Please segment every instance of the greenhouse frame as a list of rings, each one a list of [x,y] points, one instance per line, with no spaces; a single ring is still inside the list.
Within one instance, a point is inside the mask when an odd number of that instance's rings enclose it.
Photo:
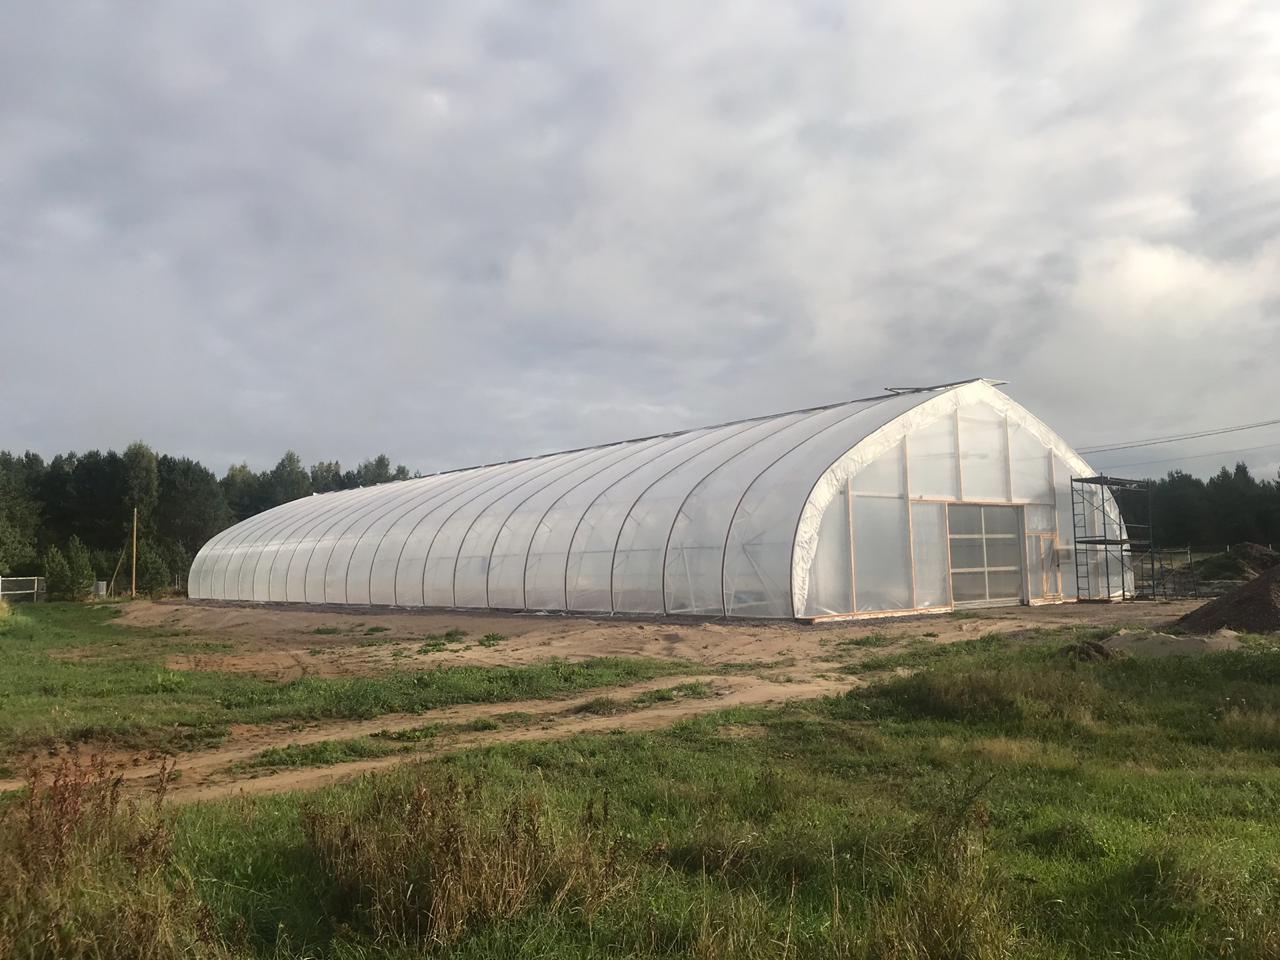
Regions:
[[[1071,478],[1092,474],[1089,467],[1057,434],[985,379],[935,387],[894,389],[881,396],[298,499],[249,518],[216,535],[200,550],[189,572],[191,598],[227,601],[562,612],[582,614],[817,619],[944,611],[971,606],[1050,602],[1073,598]],[[1106,583],[1102,594],[1118,593],[1121,584]]]

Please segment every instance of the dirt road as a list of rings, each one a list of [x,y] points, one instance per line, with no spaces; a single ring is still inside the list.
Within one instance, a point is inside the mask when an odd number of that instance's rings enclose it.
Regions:
[[[178,754],[170,796],[181,801],[309,788],[367,771],[452,750],[505,741],[560,738],[586,732],[657,729],[698,714],[739,705],[763,705],[840,693],[865,681],[848,668],[862,657],[893,651],[923,637],[942,644],[990,633],[1075,625],[1146,626],[1165,624],[1191,607],[1185,604],[1005,608],[980,615],[923,617],[808,626],[786,622],[657,622],[455,612],[362,611],[238,606],[173,601],[127,603],[117,625],[168,630],[188,649],[205,646],[200,652],[174,653],[166,659],[170,668],[255,674],[282,681],[308,676],[328,677],[374,675],[388,670],[456,665],[528,665],[554,657],[573,660],[602,656],[646,657],[689,663],[689,676],[669,676],[624,688],[597,690],[573,698],[459,706],[413,714],[297,725],[236,725],[220,746]],[[390,756],[326,766],[279,770],[246,768],[245,762],[271,747],[312,744],[417,728],[437,724],[441,732]],[[615,715],[598,715],[582,710],[593,699],[606,695],[626,704],[642,693],[694,681],[707,684],[709,694],[630,707]],[[107,752],[106,758],[130,783],[142,786],[152,781],[162,757]],[[506,714],[524,714],[519,725],[504,724],[494,730],[466,730],[469,722]],[[842,641],[879,634],[875,648],[850,646]],[[732,674],[707,674],[715,667],[734,667]],[[19,786],[0,781],[0,790]]]

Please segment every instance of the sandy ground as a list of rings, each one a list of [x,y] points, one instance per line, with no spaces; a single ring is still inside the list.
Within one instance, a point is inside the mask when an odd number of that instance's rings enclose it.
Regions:
[[[371,675],[390,669],[423,669],[444,665],[522,665],[556,657],[573,660],[602,656],[648,657],[689,663],[691,675],[666,677],[625,688],[603,689],[567,699],[463,706],[364,721],[335,721],[305,725],[237,725],[222,745],[176,756],[177,777],[168,793],[178,801],[309,788],[374,769],[451,750],[503,741],[558,738],[589,731],[657,729],[692,715],[736,705],[763,705],[840,693],[866,680],[837,668],[863,656],[887,653],[924,635],[942,644],[987,633],[1087,624],[1152,630],[1163,627],[1195,606],[1195,602],[1002,608],[974,615],[901,618],[806,625],[784,622],[650,621],[463,612],[361,611],[169,601],[129,603],[116,624],[171,631],[177,646],[217,645],[206,652],[176,653],[166,659],[171,668],[251,673],[283,681],[305,676]],[[530,724],[491,731],[444,733],[402,754],[332,766],[271,771],[243,771],[234,767],[269,747],[354,737],[436,723],[451,725],[510,712],[534,714]],[[597,716],[574,709],[596,696],[625,698],[694,679],[710,684],[713,696],[664,702],[612,716]],[[161,756],[106,755],[127,780],[141,786],[153,781]],[[887,646],[836,649],[839,641],[875,633],[891,638]],[[734,674],[707,676],[695,668],[736,665]],[[453,629],[466,635],[444,644],[438,639]],[[491,633],[504,639],[487,646],[477,641]],[[0,782],[0,789],[16,788],[16,782]]]
[[[182,601],[126,604],[120,625],[170,629],[188,641],[232,642],[238,648],[231,651],[173,655],[168,661],[171,668],[253,673],[285,680],[307,675],[325,676],[364,675],[408,664],[396,654],[413,654],[412,665],[524,665],[555,657],[573,660],[602,656],[647,657],[682,660],[705,665],[776,663],[792,659],[800,669],[828,667],[828,647],[838,639],[876,633],[908,639],[932,632],[941,643],[990,632],[1079,624],[1154,627],[1164,625],[1196,606],[1198,601],[1151,604],[1078,605],[1072,604],[1000,608],[961,618],[948,615],[895,618],[804,625],[790,622],[654,621],[452,611],[353,611],[272,606],[240,606]],[[426,639],[452,630],[466,631],[465,639],[425,656],[416,655]],[[475,642],[490,633],[503,635],[504,641],[490,648]]]

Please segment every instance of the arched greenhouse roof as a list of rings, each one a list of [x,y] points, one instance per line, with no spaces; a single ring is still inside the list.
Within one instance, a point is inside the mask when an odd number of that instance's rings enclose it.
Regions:
[[[911,423],[912,411],[957,404],[972,397],[1017,411],[1066,456],[1074,457],[1060,440],[985,380],[906,391],[792,412],[303,498],[246,519],[212,538],[199,552],[190,571],[188,591],[192,598],[242,601],[566,611],[631,614],[790,617],[804,605],[806,551],[812,552],[823,497],[830,499],[831,475],[857,469],[865,451]]]

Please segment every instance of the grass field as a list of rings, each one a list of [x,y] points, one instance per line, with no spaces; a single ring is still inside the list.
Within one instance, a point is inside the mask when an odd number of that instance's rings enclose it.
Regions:
[[[162,630],[119,630],[112,623],[118,608],[100,605],[42,604],[25,607],[0,623],[0,764],[12,765],[17,754],[67,741],[110,743],[140,750],[150,748],[179,749],[222,740],[231,723],[300,722],[326,718],[370,718],[390,713],[412,713],[460,703],[493,703],[551,696],[645,680],[675,671],[672,664],[649,659],[602,657],[570,663],[553,659],[531,666],[504,668],[456,667],[387,671],[374,676],[342,678],[305,677],[282,683],[251,675],[168,669],[164,656],[211,646]]]
[[[1197,656],[1079,662],[1060,651],[1090,632],[1042,629],[938,645],[852,644],[875,655],[868,684],[840,696],[706,712],[664,729],[503,743],[403,765],[318,791],[172,806],[113,792],[109,771],[68,770],[58,787],[11,800],[0,835],[0,956],[347,958],[475,957],[1018,958],[1280,956],[1280,684],[1280,638],[1249,638],[1244,650]],[[413,738],[375,737],[270,758],[277,763],[334,763],[330,752],[394,751]],[[706,690],[679,683],[649,699],[700,698]],[[644,712],[636,697],[614,697],[619,709]],[[79,612],[50,613],[68,631]]]

